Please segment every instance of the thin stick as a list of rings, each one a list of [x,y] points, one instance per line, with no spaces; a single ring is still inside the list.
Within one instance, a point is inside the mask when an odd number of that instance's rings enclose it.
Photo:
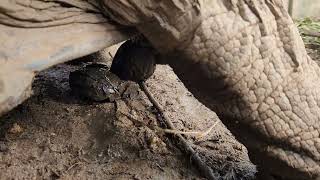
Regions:
[[[201,132],[197,138],[202,138],[208,135],[218,123],[220,121],[217,120],[208,130],[202,133]]]
[[[108,53],[112,60],[114,58],[110,51]]]
[[[66,171],[67,172],[68,172],[73,168],[78,165],[82,164],[82,162],[77,162],[75,163],[69,167]]]
[[[217,179],[214,175],[211,168],[207,166],[207,164],[203,162],[197,152],[191,147],[186,139],[180,134],[176,134],[176,136],[181,143],[181,145],[186,152],[191,156],[191,160],[195,163],[198,168],[205,177],[210,180],[215,180]],[[153,97],[149,90],[147,88],[144,82],[140,82],[139,84],[141,89],[142,89],[148,98],[149,100],[155,107],[162,116],[165,123],[168,127],[169,128],[173,130],[176,130],[173,124],[164,112],[164,111],[159,104]]]
[[[176,134],[189,135],[193,135],[197,137],[195,138],[202,138],[208,135],[218,123],[220,121],[216,121],[212,126],[205,131],[181,131],[172,129],[168,129],[156,128],[155,129],[161,132],[167,133],[170,134]]]
[[[169,129],[164,129],[156,126],[145,124],[141,122],[136,118],[134,117],[130,114],[122,112],[120,112],[120,113],[128,118],[132,121],[139,124],[147,127],[156,131],[165,133],[170,134],[179,134],[192,136],[192,135],[197,137],[195,138],[201,138],[209,134],[218,123],[220,121],[217,121],[209,128],[205,131],[184,131]]]

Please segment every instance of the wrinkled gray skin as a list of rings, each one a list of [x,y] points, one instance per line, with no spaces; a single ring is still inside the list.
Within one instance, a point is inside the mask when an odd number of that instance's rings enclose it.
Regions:
[[[151,42],[158,49],[172,57],[167,60],[182,81],[194,95],[206,105],[216,112],[222,120],[228,127],[249,150],[251,159],[265,170],[290,179],[308,179],[317,177],[320,173],[320,106],[320,69],[310,58],[307,54],[296,27],[283,6],[282,0],[164,0],[160,1],[140,0],[124,0],[112,1],[104,0],[105,6],[109,15],[120,23],[126,25],[135,25]]]
[[[302,41],[294,24],[284,8],[281,0],[102,0],[94,5],[99,4],[100,10],[120,24],[127,26],[135,26],[163,55],[162,61],[171,65],[179,77],[188,88],[198,99],[217,113],[221,119],[235,135],[249,150],[251,159],[257,164],[260,171],[267,172],[288,179],[316,179],[320,174],[320,98],[320,69],[310,58],[307,54]],[[76,56],[69,55],[59,59],[66,60]],[[92,49],[82,54],[89,53]],[[82,4],[76,7],[86,6]]]

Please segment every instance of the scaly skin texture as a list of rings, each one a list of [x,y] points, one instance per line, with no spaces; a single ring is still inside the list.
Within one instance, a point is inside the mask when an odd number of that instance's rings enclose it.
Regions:
[[[12,109],[21,103],[32,94],[31,84],[36,73],[51,66],[90,54],[112,45],[123,41],[135,34],[133,28],[121,26],[105,18],[97,6],[97,2],[93,0],[1,0],[0,5],[0,116]]]
[[[260,171],[269,172],[274,175],[290,179],[316,179],[320,174],[320,120],[320,82],[319,67],[310,58],[307,54],[296,27],[284,8],[281,0],[137,0],[120,0],[114,1],[104,0],[104,5],[109,15],[119,22],[125,25],[134,25],[145,35],[158,50],[167,55],[167,62],[172,66],[179,77],[190,90],[206,105],[215,111],[226,125],[249,150],[251,159],[259,166]]]

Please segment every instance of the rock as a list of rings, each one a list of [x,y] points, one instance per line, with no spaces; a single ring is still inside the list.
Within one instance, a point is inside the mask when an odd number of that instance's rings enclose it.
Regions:
[[[119,78],[115,75],[111,73],[106,65],[100,64],[90,64],[81,69],[75,71],[70,73],[69,79],[69,83],[71,88],[73,92],[82,97],[90,100],[99,101],[109,100],[112,101],[119,96],[118,88],[121,82]]]

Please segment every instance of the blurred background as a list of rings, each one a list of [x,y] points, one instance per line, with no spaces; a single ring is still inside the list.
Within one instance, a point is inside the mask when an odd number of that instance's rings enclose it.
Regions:
[[[303,18],[308,17],[319,19],[320,19],[320,0],[284,0],[285,3],[288,8],[289,13],[291,14],[294,19],[299,19]]]

